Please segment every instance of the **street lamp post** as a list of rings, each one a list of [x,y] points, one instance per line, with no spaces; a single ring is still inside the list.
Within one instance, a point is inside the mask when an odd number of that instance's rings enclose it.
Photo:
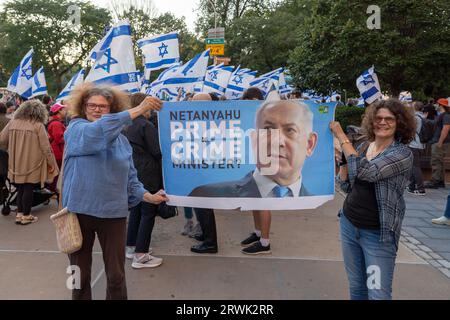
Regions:
[[[216,8],[215,1],[211,0],[209,0],[209,2],[212,6],[214,11],[214,27],[216,30],[217,26],[216,10]]]

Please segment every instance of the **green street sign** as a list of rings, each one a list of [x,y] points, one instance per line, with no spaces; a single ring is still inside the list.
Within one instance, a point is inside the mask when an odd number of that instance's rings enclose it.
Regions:
[[[214,44],[224,44],[224,38],[208,38],[206,39],[206,43],[207,45]]]

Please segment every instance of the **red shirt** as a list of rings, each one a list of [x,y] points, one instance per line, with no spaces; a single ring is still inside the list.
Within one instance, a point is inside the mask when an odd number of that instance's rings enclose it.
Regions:
[[[64,124],[61,119],[57,116],[53,116],[48,125],[48,134],[51,146],[56,159],[59,163],[63,157],[64,143],[64,133],[66,129]]]

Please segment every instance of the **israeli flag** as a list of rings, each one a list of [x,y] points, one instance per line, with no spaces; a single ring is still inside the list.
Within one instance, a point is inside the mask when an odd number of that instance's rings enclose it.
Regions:
[[[8,81],[7,86],[7,90],[11,92],[16,92],[17,81],[19,76],[20,66],[16,67],[16,68],[11,75],[10,79]]]
[[[407,91],[402,91],[404,92],[401,92],[399,96],[399,100],[403,102],[411,102],[413,101],[411,92]]]
[[[256,75],[256,71],[252,71],[249,69],[242,69],[238,66],[231,76],[228,84],[226,90],[225,95],[227,99],[232,100],[237,100],[241,98],[245,90],[250,87],[250,82],[254,80]]]
[[[370,104],[382,97],[380,86],[377,76],[374,70],[374,65],[371,68],[367,70],[356,80],[356,84],[360,93],[362,97],[366,102]]]
[[[358,100],[357,105],[359,107],[364,107],[365,105],[364,100],[362,97]]]
[[[164,80],[170,78],[169,73],[174,74],[175,74],[182,64],[181,63],[177,63],[177,64],[161,72],[157,79],[151,83],[150,84],[147,88],[146,94],[152,96],[156,97],[160,97],[160,91],[162,90],[163,86]],[[178,94],[174,92],[173,95],[178,95]],[[163,99],[161,100],[168,101],[168,99]]]
[[[278,93],[281,95],[286,95],[292,92],[293,90],[293,88],[286,83],[284,72],[281,72],[279,76],[278,85]]]
[[[12,88],[14,88],[13,92],[17,93],[24,98],[29,99],[32,94],[32,76],[33,78],[32,69],[32,58],[34,52],[32,48],[22,59],[18,68],[18,73],[16,74],[16,69],[8,84]]]
[[[150,84],[150,80],[151,70],[150,70],[146,68],[145,67],[144,72],[143,72],[139,75],[141,76],[140,83],[140,92],[142,93],[146,93]]]
[[[250,87],[254,87],[259,88],[262,92],[265,98],[266,98],[270,91],[273,90],[274,87],[276,91],[276,89],[277,85],[275,80],[271,78],[261,78],[263,79],[258,79],[258,82],[252,82],[250,83]]]
[[[82,84],[84,80],[85,71],[86,70],[82,69],[76,73],[67,84],[65,87],[60,93],[56,99],[56,102],[58,102],[65,99],[70,95],[72,91],[77,85]]]
[[[167,98],[168,101],[174,101],[180,93],[182,98],[188,92],[195,92],[194,87],[203,86],[204,81],[209,59],[209,49],[199,54],[182,66],[175,66],[164,71],[150,86],[147,94],[157,96],[161,99]]]
[[[252,81],[250,84],[251,87],[256,87],[260,89],[263,93],[265,97],[267,96],[273,86],[275,86],[276,90],[279,90],[279,84],[280,76],[283,72],[284,70],[283,68],[279,68],[277,69],[262,75]],[[284,75],[283,78],[284,80]]]
[[[89,60],[93,63],[99,59],[100,59],[104,52],[110,47],[113,37],[114,28],[110,28],[106,34],[99,43],[96,44],[93,49],[89,53],[87,61],[89,61]]]
[[[43,67],[41,67],[35,74],[33,77],[32,86],[32,98],[41,95],[47,94],[47,88],[44,71]]]
[[[100,51],[96,51],[96,54],[99,54],[85,81],[97,84],[106,84],[117,88],[117,89],[131,93],[140,92],[139,76],[139,72],[136,70],[130,24],[126,21],[121,21],[111,28],[110,32],[106,37],[110,34],[111,40],[109,45],[105,50],[105,47],[109,40],[102,40],[103,44]]]
[[[149,71],[170,67],[180,61],[178,34],[176,33],[168,33],[170,34],[160,35],[149,38],[141,39],[137,41],[138,47],[142,50],[144,57],[144,61],[146,69],[151,70]]]
[[[224,95],[226,90],[234,68],[233,66],[225,66],[222,64],[215,66],[210,66],[207,71],[203,87],[203,91],[207,93],[214,93],[220,96]]]
[[[320,103],[325,99],[330,99],[330,97],[325,97],[321,95],[313,90],[305,90],[303,93],[303,97],[306,99],[315,101],[316,103]]]

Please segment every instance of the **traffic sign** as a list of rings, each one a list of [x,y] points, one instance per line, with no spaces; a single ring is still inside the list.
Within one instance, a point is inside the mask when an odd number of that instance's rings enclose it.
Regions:
[[[224,63],[222,64],[226,65],[229,65],[231,61],[231,58],[227,57],[216,57],[216,62],[215,60],[216,64]]]
[[[224,55],[224,45],[222,44],[207,44],[206,47],[206,49],[210,49],[210,54],[211,56]]]
[[[224,44],[225,42],[224,43],[224,38],[208,38],[206,39],[206,43],[207,45],[216,44]]]
[[[217,27],[219,28],[209,29],[208,32],[208,38],[224,38],[225,32],[225,28],[221,27]]]

